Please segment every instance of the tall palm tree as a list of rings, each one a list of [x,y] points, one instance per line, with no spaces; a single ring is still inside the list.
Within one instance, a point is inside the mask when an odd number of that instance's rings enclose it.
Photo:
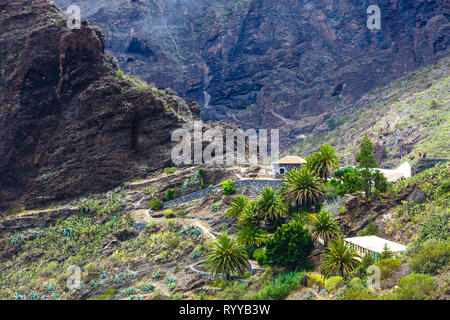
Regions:
[[[259,225],[259,224],[261,220],[261,212],[257,203],[253,201],[249,201],[245,206],[239,218],[239,223],[243,225],[251,224],[255,225]]]
[[[332,276],[339,276],[344,277],[350,273],[358,266],[360,262],[358,259],[359,256],[355,250],[345,243],[341,237],[336,240],[331,242],[324,255],[324,260],[320,268],[321,273],[327,277]]]
[[[320,237],[324,242],[324,247],[328,247],[327,246],[329,240],[337,237],[341,232],[338,221],[336,221],[333,215],[326,211],[321,210],[316,216],[311,226],[312,226],[311,234],[313,239],[317,241]]]
[[[235,197],[235,200],[230,203],[230,207],[225,213],[225,215],[231,218],[239,218],[239,217],[242,213],[249,200],[244,196],[240,195],[239,195]]]
[[[323,188],[319,180],[307,167],[304,167],[299,170],[293,169],[286,173],[281,184],[280,195],[291,205],[298,208],[304,205],[308,207],[318,201],[323,194]]]
[[[246,246],[258,247],[259,246],[263,243],[266,237],[264,232],[259,226],[252,224],[248,224],[242,227],[241,227],[239,231],[238,242],[243,245]]]
[[[329,144],[324,144],[326,145],[321,146],[319,152],[308,155],[306,159],[307,161],[307,167],[316,174],[320,177],[326,182],[329,175],[336,169],[340,168],[340,160],[338,155],[335,149]]]
[[[218,240],[213,244],[213,248],[207,256],[206,265],[207,269],[214,275],[224,275],[227,280],[232,280],[232,273],[237,273],[240,275],[244,274],[248,267],[248,255],[244,247],[231,239],[227,234],[222,234]]]
[[[280,221],[282,216],[286,215],[288,211],[288,207],[286,205],[279,196],[276,191],[271,188],[266,187],[262,192],[257,201],[258,206],[261,213],[261,217],[267,221],[275,227],[280,225]]]

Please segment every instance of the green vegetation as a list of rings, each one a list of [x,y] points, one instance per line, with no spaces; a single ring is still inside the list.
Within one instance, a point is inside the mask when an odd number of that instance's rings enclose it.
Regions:
[[[398,288],[395,297],[400,300],[424,300],[431,299],[436,289],[436,283],[434,278],[428,275],[418,274],[412,274],[407,277],[400,279],[398,283]]]
[[[355,250],[345,243],[341,237],[336,240],[331,242],[329,247],[327,247],[324,256],[324,261],[320,267],[321,272],[327,277],[332,276],[337,276],[346,277],[358,266],[359,262],[357,259],[358,255]]]
[[[232,180],[228,180],[230,181],[227,181],[222,184],[223,194],[226,195],[230,195],[235,193],[236,189]]]
[[[335,238],[340,235],[341,231],[338,223],[335,219],[331,214],[327,212],[322,210],[316,216],[312,224],[312,238],[317,241],[318,239],[322,239],[324,242],[324,247],[327,247],[328,241]]]
[[[274,226],[279,226],[281,223],[281,218],[287,214],[288,210],[287,206],[277,192],[270,188],[264,188],[261,194],[257,200],[257,205],[261,214],[261,218],[267,221]]]
[[[299,268],[307,268],[310,264],[308,258],[313,248],[313,243],[308,230],[301,224],[297,222],[291,222],[278,228],[273,237],[268,239],[266,247],[266,257],[269,264],[279,266],[286,267],[292,270]]]
[[[247,267],[248,256],[244,247],[231,239],[225,232],[213,245],[212,249],[208,255],[206,263],[208,270],[215,275],[221,275],[225,276],[227,280],[231,280],[233,274],[243,275],[246,271],[248,266]]]
[[[410,268],[417,273],[426,273],[433,274],[437,272],[438,270],[447,266],[450,259],[450,243],[448,242],[437,243],[433,241],[428,243],[420,252],[413,256],[409,264]]]
[[[286,273],[282,273],[273,278],[273,280],[262,289],[259,293],[255,294],[252,298],[254,300],[280,300],[285,298],[293,291],[302,287],[305,276],[305,272],[288,272]]]
[[[226,216],[236,219],[240,217],[244,209],[247,205],[249,201],[248,200],[248,199],[241,195],[235,196],[235,200],[230,203],[230,207],[225,213]]]
[[[163,172],[169,174],[175,173],[178,169],[179,168],[173,167],[167,167],[163,169]]]
[[[317,202],[323,194],[323,188],[319,180],[308,168],[305,167],[299,170],[294,169],[286,173],[281,184],[280,194],[288,203],[298,208],[304,206],[308,208]]]
[[[160,199],[156,198],[152,200],[149,203],[149,207],[153,210],[158,210],[162,207],[163,203]]]
[[[306,166],[313,172],[321,178],[326,182],[327,182],[328,177],[335,169],[339,168],[340,162],[339,157],[335,149],[330,145],[326,144],[321,146],[319,152],[308,155],[306,159],[307,161]]]

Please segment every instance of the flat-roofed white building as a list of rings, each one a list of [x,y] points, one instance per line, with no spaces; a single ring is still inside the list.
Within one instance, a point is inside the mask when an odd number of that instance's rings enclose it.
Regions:
[[[386,245],[394,254],[398,254],[406,250],[406,246],[375,236],[364,236],[360,237],[347,238],[343,240],[352,247],[362,256],[368,253],[372,254],[375,259],[379,261],[379,255],[384,249]]]

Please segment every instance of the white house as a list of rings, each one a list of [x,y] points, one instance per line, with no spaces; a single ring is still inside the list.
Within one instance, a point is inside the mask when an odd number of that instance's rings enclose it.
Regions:
[[[411,165],[407,162],[405,162],[397,168],[395,169],[378,169],[386,178],[389,182],[394,182],[402,178],[409,179],[412,175],[412,169]]]
[[[360,237],[347,238],[343,240],[352,247],[362,256],[368,253],[372,254],[375,259],[379,261],[379,254],[384,251],[385,246],[396,255],[406,250],[406,246],[375,236],[364,236]]]

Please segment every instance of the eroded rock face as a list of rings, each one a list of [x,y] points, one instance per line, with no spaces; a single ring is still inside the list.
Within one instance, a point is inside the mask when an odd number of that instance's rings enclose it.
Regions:
[[[290,1],[257,0],[241,1],[215,0],[140,1],[110,0],[81,1],[75,0],[56,0],[57,5],[65,9],[71,4],[79,4],[83,17],[101,26],[106,31],[106,46],[117,57],[122,68],[155,83],[162,88],[171,87],[182,96],[198,101],[202,107],[202,117],[207,120],[227,120],[236,122],[246,128],[282,128],[282,146],[287,147],[304,134],[327,131],[326,120],[332,117],[337,119],[367,91],[384,86],[405,73],[436,61],[449,54],[450,4],[449,0],[377,1],[381,11],[381,30],[369,30],[366,26],[368,1],[340,1],[318,0]]]
[[[127,180],[171,165],[170,153],[172,148],[171,133],[185,124],[187,120],[198,119],[195,104],[189,105],[169,90],[163,93],[136,85],[124,77],[115,76],[118,69],[117,61],[105,52],[105,37],[99,28],[83,23],[80,30],[66,29],[64,15],[49,1],[1,1],[0,8],[0,209],[10,209],[24,205],[27,209],[63,199],[76,197],[91,192],[101,192],[111,189]],[[178,113],[166,111],[169,109],[178,110]]]

